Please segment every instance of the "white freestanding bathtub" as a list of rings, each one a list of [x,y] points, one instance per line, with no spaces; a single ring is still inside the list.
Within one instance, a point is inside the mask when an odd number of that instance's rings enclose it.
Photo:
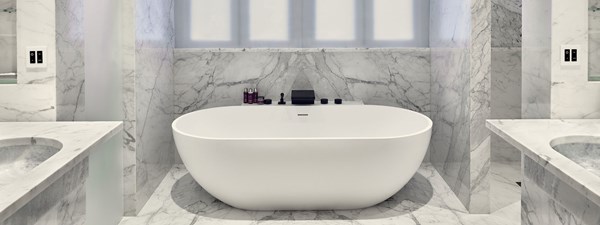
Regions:
[[[205,190],[218,199],[234,207],[251,210],[309,210],[352,209],[368,207],[384,201],[400,190],[417,171],[426,153],[431,135],[432,121],[424,115],[408,110],[392,107],[364,105],[331,105],[327,106],[241,106],[214,108],[192,112],[177,118],[172,125],[176,145],[183,162],[191,175]]]

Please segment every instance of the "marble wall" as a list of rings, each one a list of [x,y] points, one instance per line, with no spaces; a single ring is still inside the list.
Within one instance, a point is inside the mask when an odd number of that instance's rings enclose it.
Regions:
[[[522,31],[522,55],[523,59],[522,74],[522,118],[527,119],[533,119],[550,118],[550,101],[551,71],[550,67],[551,61],[551,38],[552,26],[551,28],[552,8],[551,1],[524,1],[522,7],[523,20]]]
[[[600,80],[600,63],[594,63],[596,62],[600,62],[600,0],[589,0],[588,11],[588,23],[589,39],[589,55],[588,72],[590,77],[596,81]]]
[[[566,2],[564,1],[553,1],[552,6],[552,32],[551,41],[552,45],[551,62],[551,118],[588,119],[596,119],[600,118],[600,101],[596,101],[600,96],[600,82],[588,82],[588,56],[588,37],[589,35],[588,18],[589,5],[587,0],[583,1]],[[560,48],[561,45],[580,45],[580,65],[575,67],[565,66],[561,66],[560,59],[562,52]],[[598,26],[599,21],[591,20],[592,26]],[[596,64],[599,62],[591,62]]]
[[[16,33],[19,38],[16,49],[17,51],[17,61],[16,68],[18,75],[18,85],[2,85],[0,88],[0,121],[54,121],[56,117],[56,53],[55,18],[55,0],[25,0],[23,1],[17,1],[16,26]],[[27,46],[41,46],[47,46],[46,60],[48,68],[26,68],[26,62],[28,62]]]
[[[16,9],[17,0],[0,0],[0,60],[0,73],[12,73],[16,72],[17,59],[17,55],[16,48],[17,50],[16,27],[17,22],[16,19],[16,13],[3,12],[3,10],[12,8]]]
[[[521,51],[522,34],[521,30],[522,26],[522,0],[492,0],[492,60],[491,119],[517,119],[521,118]],[[492,162],[520,162],[520,152],[515,148],[496,135],[492,133],[491,146]]]
[[[594,2],[582,1],[569,2],[561,1],[533,1],[523,3],[524,18],[523,30],[523,118],[569,118],[573,119],[582,118],[600,118],[600,102],[594,100],[600,96],[600,82],[588,82],[588,46],[594,51],[594,44],[588,44],[588,37],[591,35],[589,29],[593,29],[598,20],[593,19]],[[561,45],[577,45],[581,47],[579,53],[580,65],[572,66],[561,66]],[[588,14],[591,10],[591,23],[588,28]],[[595,71],[592,66],[591,72]]]
[[[489,213],[489,175],[490,153],[490,135],[484,125],[486,119],[490,117],[491,61],[491,2],[483,0],[465,1],[454,0],[450,1],[435,0],[431,2],[431,27],[430,35],[432,76],[431,88],[432,116],[434,123],[431,151],[431,161],[461,201],[473,213]]]
[[[56,102],[57,106],[56,113],[56,119],[59,121],[79,121],[84,120],[85,114],[85,92],[84,33],[84,9],[83,0],[55,0],[56,4],[56,29],[57,63],[56,68],[57,72],[56,79]]]
[[[174,145],[170,125],[173,120],[173,69],[174,61],[173,57],[174,43],[174,1],[152,0],[131,0],[122,2],[123,18],[123,66],[122,70],[124,75],[123,92],[123,106],[125,118],[124,154],[125,198],[125,215],[135,215],[143,206],[172,166],[174,157]]]
[[[1,222],[1,224],[8,225],[81,225],[85,224],[86,218],[86,181],[88,174],[88,161],[86,159],[75,166],[21,208],[7,219]]]
[[[360,100],[367,104],[396,106],[413,110],[429,115],[431,105],[429,100],[430,86],[430,51],[424,48],[387,50],[382,49],[360,50],[324,50],[318,49],[296,50],[275,49],[231,50],[179,49],[175,50],[175,115],[180,115],[197,110],[212,107],[241,104],[243,89],[257,87],[260,94],[277,101],[283,91],[289,100],[291,89],[315,89],[317,98],[342,98],[346,100]]]

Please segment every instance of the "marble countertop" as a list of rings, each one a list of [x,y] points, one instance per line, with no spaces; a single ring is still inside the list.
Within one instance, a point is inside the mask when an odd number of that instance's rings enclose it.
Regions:
[[[0,222],[7,218],[32,199],[76,165],[90,155],[90,150],[114,136],[120,133],[122,129],[122,122],[0,122],[0,140],[5,139],[28,137],[37,137],[54,139],[60,141],[63,145],[62,149],[50,158],[30,171],[23,179],[16,180],[14,183],[8,184],[0,188]]]
[[[564,182],[568,184],[580,193],[593,202],[600,205],[600,178],[591,172],[554,150],[550,145],[550,141],[556,138],[565,137],[567,143],[569,138],[576,140],[578,136],[600,136],[600,120],[585,119],[575,120],[560,120],[556,119],[546,120],[524,120],[488,120],[486,124],[489,129],[523,152],[527,156],[535,161]]]

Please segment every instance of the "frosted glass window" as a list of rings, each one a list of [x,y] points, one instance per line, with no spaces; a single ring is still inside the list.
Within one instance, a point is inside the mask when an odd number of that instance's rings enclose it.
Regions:
[[[232,17],[231,12],[232,4],[232,0],[192,0],[190,5],[191,17],[191,39],[201,41],[228,41],[232,39]]]
[[[290,8],[288,0],[249,0],[249,38],[251,41],[258,40],[269,40],[282,41],[289,40],[290,26]]]
[[[302,47],[306,48],[315,47],[429,47],[429,0],[175,0],[176,48],[223,48]]]
[[[395,40],[410,40],[414,38],[414,9],[413,0],[373,0],[373,13],[374,17],[373,22],[374,29],[373,30],[373,35],[375,40],[386,40],[390,41]]]
[[[314,32],[316,40],[345,40],[347,41],[356,39],[356,5],[354,0],[315,0],[314,27],[315,31]]]

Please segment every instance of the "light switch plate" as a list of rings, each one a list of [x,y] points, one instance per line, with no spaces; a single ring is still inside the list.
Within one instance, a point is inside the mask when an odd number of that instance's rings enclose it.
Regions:
[[[581,63],[583,54],[581,54],[581,46],[579,45],[561,45],[561,60],[561,65],[564,66],[579,66]]]
[[[47,63],[48,59],[47,55],[47,47],[45,46],[30,46],[26,48],[27,61],[26,59],[27,64],[26,68],[47,68]],[[35,59],[33,64],[30,60],[31,57],[29,53],[33,53],[31,52],[35,53]],[[39,52],[43,53],[42,54],[41,63],[39,63],[40,59],[39,56]]]

